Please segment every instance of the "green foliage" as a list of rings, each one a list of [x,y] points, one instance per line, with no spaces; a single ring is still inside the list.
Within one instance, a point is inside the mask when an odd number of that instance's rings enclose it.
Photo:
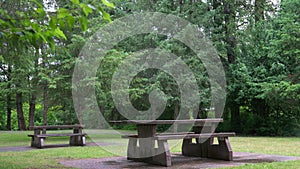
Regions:
[[[105,0],[101,0],[103,4],[107,6],[107,7],[114,8],[115,7],[114,4],[109,2],[110,1]]]
[[[201,101],[203,106],[209,106],[210,100],[209,94],[210,92],[207,74],[205,72],[205,68],[197,56],[189,49],[182,44],[176,41],[171,41],[160,35],[155,32],[145,35],[138,35],[124,40],[117,45],[115,50],[110,51],[104,58],[101,63],[98,73],[97,93],[99,104],[105,110],[104,115],[108,120],[119,119],[125,118],[119,114],[114,112],[115,108],[111,95],[111,78],[121,62],[126,58],[131,58],[132,63],[128,63],[128,69],[133,67],[131,64],[137,62],[144,53],[143,52],[133,57],[132,53],[147,48],[150,46],[153,48],[157,46],[173,53],[180,57],[189,67],[193,71],[199,86]],[[163,71],[154,69],[147,69],[138,73],[131,82],[130,87],[127,91],[123,91],[129,94],[130,100],[133,106],[138,110],[147,110],[150,108],[149,97],[149,93],[155,89],[159,89],[164,92],[167,102],[167,108],[159,118],[162,119],[174,119],[174,105],[178,102],[180,102],[180,92],[177,83],[172,76]],[[137,117],[137,119],[145,119],[144,114]],[[138,41],[144,42],[142,44]],[[122,79],[119,80],[121,84]]]
[[[72,43],[72,37],[80,34],[88,30],[88,19],[94,17],[98,17],[96,23],[104,23],[103,19],[99,18],[99,8],[103,5],[95,1],[83,2],[76,0],[69,2],[65,2],[59,1],[46,4],[35,0],[23,0],[19,1],[15,0],[9,1],[1,1],[0,18],[0,42],[3,47],[0,51],[1,58],[0,61],[1,85],[0,92],[4,99],[9,96],[12,99],[10,105],[4,104],[0,106],[4,110],[9,106],[12,108],[12,128],[17,130],[17,115],[15,107],[15,92],[22,93],[23,108],[26,122],[28,122],[29,115],[28,111],[29,109],[28,105],[31,101],[31,97],[35,96],[35,125],[42,124],[43,118],[42,113],[44,113],[39,103],[47,99],[51,101],[44,103],[49,107],[48,118],[48,124],[70,124],[78,123],[73,107],[71,97],[71,73],[74,66],[75,60],[83,43],[68,49],[68,44]],[[6,120],[1,118],[1,128],[4,128]],[[42,93],[46,93],[48,98],[43,98]],[[54,5],[55,9],[49,9],[49,5]],[[5,117],[5,112],[3,112],[0,117]],[[108,20],[109,16],[103,17]],[[113,6],[107,2],[107,5]],[[81,28],[76,25],[81,25]]]
[[[299,28],[297,23],[299,19],[298,11],[296,10],[299,6],[299,1],[282,1],[279,10],[274,15],[266,16],[266,19],[260,20],[251,20],[251,17],[246,18],[251,22],[242,28],[237,30],[238,45],[236,50],[237,54],[236,63],[229,65],[229,71],[227,71],[228,91],[229,96],[233,96],[234,102],[240,106],[240,124],[244,134],[271,135],[299,135],[299,93],[298,88],[299,80],[299,60],[297,52],[299,49],[298,41],[299,37]],[[247,108],[245,111],[242,107]]]
[[[24,115],[28,118],[28,104],[33,93],[37,96],[36,124],[42,124],[42,101],[43,85],[46,84],[49,101],[48,124],[70,124],[78,122],[73,108],[71,88],[71,77],[76,58],[88,38],[100,28],[112,20],[134,13],[144,11],[161,12],[175,15],[187,20],[199,27],[213,43],[226,69],[227,83],[227,108],[224,115],[225,123],[221,126],[223,130],[233,130],[235,121],[240,122],[241,133],[245,134],[266,135],[299,135],[300,89],[299,90],[300,68],[299,64],[300,54],[300,15],[299,11],[300,5],[299,0],[283,0],[276,6],[268,2],[259,7],[247,1],[238,1],[234,3],[227,1],[179,1],[175,3],[171,0],[152,1],[96,0],[84,1],[76,0],[56,2],[57,11],[46,10],[45,4],[35,0],[6,0],[1,2],[0,17],[0,42],[2,46],[0,50],[0,104],[1,112],[0,119],[1,129],[5,127],[6,113],[6,97],[11,95],[11,102],[13,109],[13,128],[17,128],[16,123],[15,98],[16,92],[23,92]],[[186,63],[195,75],[200,93],[200,109],[209,108],[211,100],[208,77],[205,68],[202,63],[187,46],[177,41],[172,40],[154,31],[148,34],[143,34],[130,37],[117,44],[105,57],[98,70],[96,87],[98,104],[107,120],[115,120],[124,118],[117,112],[111,96],[111,78],[119,64],[135,52],[150,48],[161,48],[176,55]],[[133,106],[139,110],[146,110],[150,108],[149,93],[155,89],[160,89],[166,94],[167,108],[159,119],[174,119],[175,105],[180,102],[180,93],[176,81],[167,73],[153,69],[148,69],[137,74],[131,83],[129,89],[123,92],[128,92]],[[202,117],[213,116],[214,113],[201,110]],[[238,110],[240,117],[235,120],[233,110]],[[234,56],[234,62],[230,61],[229,55]],[[88,85],[91,79],[83,79]],[[91,121],[98,120],[89,116]],[[264,11],[262,15],[257,11]],[[99,124],[97,121],[90,124]],[[162,132],[165,126],[161,126]]]
[[[270,120],[269,119],[270,126],[273,126],[276,135],[298,135],[300,131],[300,127],[299,122],[300,116],[299,112],[300,108],[299,106],[300,100],[300,84],[290,84],[292,83],[282,81],[282,82],[275,84],[269,84],[265,85],[264,89],[264,93],[263,95],[266,100],[269,107],[271,113],[269,114]]]
[[[300,23],[299,10],[300,5],[299,1],[292,0],[290,1],[282,1],[281,5],[281,9],[278,16],[275,20],[274,27],[275,38],[271,41],[274,48],[274,53],[281,56],[281,61],[286,67],[286,72],[291,75],[291,80],[295,83],[299,83],[299,73],[300,45],[299,47],[300,41],[300,31],[299,33],[300,28],[299,21]]]
[[[12,45],[14,44],[10,42],[15,42],[20,45],[17,49],[20,50],[24,47],[32,45],[36,48],[40,45],[36,42],[43,43],[49,43],[49,45],[53,47],[55,46],[53,38],[62,38],[66,39],[64,32],[60,31],[67,27],[68,28],[72,28],[76,22],[79,22],[83,31],[86,31],[88,26],[87,17],[92,13],[98,9],[102,9],[101,6],[96,6],[89,4],[84,3],[80,3],[76,0],[70,1],[74,4],[70,4],[67,8],[61,7],[53,13],[46,11],[46,7],[41,3],[37,1],[29,0],[25,0],[28,7],[26,12],[20,11],[18,9],[13,13],[5,9],[1,9],[0,12],[2,17],[0,21],[1,21],[0,29],[1,35],[1,41]],[[107,13],[103,18],[111,21]],[[106,6],[114,6],[110,3],[104,1]],[[46,14],[48,16],[46,20],[45,19]],[[103,10],[99,12],[105,13]]]

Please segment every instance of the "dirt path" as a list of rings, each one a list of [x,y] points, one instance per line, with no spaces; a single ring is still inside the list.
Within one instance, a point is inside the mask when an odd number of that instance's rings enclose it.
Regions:
[[[234,153],[234,161],[224,161],[220,160],[206,159],[195,157],[185,157],[178,154],[172,154],[172,166],[167,169],[178,169],[182,168],[187,169],[212,168],[227,167],[237,166],[254,163],[272,162],[276,162],[296,160],[300,160],[300,157],[284,156],[274,155],[270,155],[251,153]],[[137,168],[162,169],[166,167],[159,167],[161,166],[147,164],[140,162],[135,162],[127,160],[126,157],[112,157],[108,158],[86,159],[69,160],[59,161],[59,162],[67,167],[72,167],[86,169],[118,169]],[[14,147],[0,147],[0,152],[18,151],[22,151],[37,150],[29,146],[18,146]],[[96,146],[100,145],[103,146],[109,146],[109,143],[98,143],[88,142],[86,146]],[[45,148],[57,148],[68,147],[68,144],[62,144],[60,145],[49,145]]]
[[[0,152],[5,152],[14,151],[18,152],[16,151],[25,151],[34,150],[38,149],[33,147],[27,146],[15,146],[11,147],[0,147]],[[97,143],[97,144],[93,142],[90,142],[86,143],[86,146],[108,146],[112,144],[105,142]],[[45,145],[44,148],[58,148],[69,147],[69,144],[57,144],[53,145]]]
[[[208,159],[201,158],[195,157],[185,157],[178,154],[172,155],[172,166],[167,169],[189,169],[210,168],[214,168],[227,167],[238,166],[247,164],[252,163],[275,162],[287,161],[296,160],[300,160],[300,157],[283,156],[273,155],[268,155],[252,153],[234,153],[234,161],[227,161]],[[141,162],[135,162],[127,160],[126,157],[109,157],[111,158],[88,159],[68,160],[64,161],[60,161],[60,163],[68,167],[72,167],[86,169],[136,169],[140,168],[157,169],[162,169],[167,167],[162,167],[155,165],[146,164]]]

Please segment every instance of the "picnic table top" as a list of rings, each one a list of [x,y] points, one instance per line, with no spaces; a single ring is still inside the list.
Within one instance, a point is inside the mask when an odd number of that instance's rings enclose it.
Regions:
[[[57,128],[64,129],[78,128],[82,128],[85,126],[83,125],[76,124],[74,125],[57,125],[41,126],[30,126],[29,129],[35,129],[33,130],[42,129],[59,129]]]
[[[154,124],[152,125],[161,124],[200,124],[202,125],[206,123],[216,123],[223,122],[223,119],[221,118],[209,118],[205,119],[195,119],[177,120],[126,120],[110,121],[110,123],[115,124],[138,124],[136,125],[143,124]]]

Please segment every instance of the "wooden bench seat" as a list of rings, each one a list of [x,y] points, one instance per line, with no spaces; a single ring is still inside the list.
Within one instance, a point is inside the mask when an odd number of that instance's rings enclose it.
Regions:
[[[84,136],[88,134],[84,133],[62,133],[60,134],[42,134],[36,135],[32,134],[28,134],[29,137],[33,137],[35,136],[39,138],[53,137],[57,137],[70,136]]]
[[[183,134],[174,133],[173,135],[167,135],[163,134],[155,136],[154,139],[159,140],[166,140],[183,139],[189,139],[196,138],[194,139],[208,138],[215,137],[222,138],[226,137],[235,136],[235,133],[231,132],[229,133],[213,133],[197,134],[193,133]]]
[[[168,140],[185,139],[189,139],[196,138],[194,139],[209,138],[214,137],[223,138],[228,137],[235,136],[235,134],[234,132],[212,133],[196,134],[193,132],[184,132],[180,133],[166,133],[158,134],[153,138],[156,140]],[[128,135],[123,135],[120,137],[125,138],[138,138],[138,135],[136,134],[130,134]]]

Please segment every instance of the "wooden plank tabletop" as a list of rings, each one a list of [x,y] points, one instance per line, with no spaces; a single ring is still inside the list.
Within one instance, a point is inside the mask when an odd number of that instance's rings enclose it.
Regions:
[[[32,130],[33,129],[67,129],[78,128],[82,128],[85,126],[83,125],[53,125],[51,126],[31,126],[28,128]]]
[[[208,118],[206,119],[200,119],[182,120],[124,120],[114,121],[110,121],[111,124],[145,124],[193,124],[204,125],[206,123],[216,123],[223,122],[223,119],[221,118]]]

